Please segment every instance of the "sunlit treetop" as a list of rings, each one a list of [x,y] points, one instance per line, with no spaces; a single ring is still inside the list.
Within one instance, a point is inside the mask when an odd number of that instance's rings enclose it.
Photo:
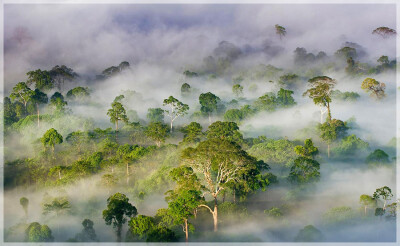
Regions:
[[[392,36],[395,36],[397,34],[395,30],[388,27],[379,27],[374,30],[373,30],[372,34],[380,35],[380,36],[384,38],[388,38]]]

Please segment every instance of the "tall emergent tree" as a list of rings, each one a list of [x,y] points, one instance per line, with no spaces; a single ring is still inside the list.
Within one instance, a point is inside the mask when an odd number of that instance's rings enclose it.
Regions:
[[[282,40],[282,36],[285,36],[286,34],[286,29],[284,27],[277,24],[275,26],[276,33],[279,37],[281,41]]]
[[[384,91],[386,87],[385,83],[379,82],[372,78],[367,78],[362,82],[361,87],[361,88],[367,92],[372,93],[369,95],[377,97],[375,98],[377,99],[381,99],[385,97],[386,96],[385,91]]]
[[[210,125],[211,123],[211,114],[217,110],[218,104],[220,100],[220,98],[210,92],[208,92],[206,93],[200,94],[199,99],[199,100],[201,107],[201,112],[206,113],[208,114],[209,122]]]
[[[20,82],[15,86],[14,86],[11,95],[10,93],[10,97],[11,99],[19,101],[23,103],[26,110],[26,107],[28,102],[34,94],[35,92],[30,89],[25,82]]]
[[[25,241],[30,242],[50,242],[54,241],[54,237],[52,236],[52,232],[50,228],[46,225],[41,225],[37,222],[34,222],[30,224],[29,225],[25,231]]]
[[[170,96],[170,97],[164,100],[163,103],[164,106],[169,106],[170,108],[170,110],[164,110],[164,111],[170,119],[170,125],[171,133],[173,130],[173,121],[177,119],[177,118],[186,114],[189,109],[189,107],[188,105],[181,102],[177,99],[172,96]]]
[[[188,242],[189,232],[189,221],[188,223],[189,218],[193,217],[197,208],[201,204],[204,199],[201,195],[201,191],[195,190],[180,190],[176,192],[170,192],[170,196],[167,197],[169,212],[173,219],[174,224],[181,225],[185,236],[186,242]]]
[[[199,179],[204,188],[204,192],[210,194],[214,200],[214,208],[212,209],[204,203],[198,206],[207,208],[213,216],[214,224],[214,231],[217,231],[218,227],[218,203],[217,198],[230,182],[240,182],[242,178],[241,174],[251,170],[257,171],[257,160],[250,156],[235,143],[225,139],[214,138],[201,142],[196,148],[189,147],[182,151],[182,162],[191,168]]]
[[[114,228],[116,228],[117,237],[117,241],[121,243],[121,236],[122,228],[123,224],[127,221],[127,217],[134,217],[137,215],[137,211],[136,207],[129,203],[129,198],[127,198],[125,194],[117,193],[107,198],[107,209],[103,210],[103,218],[107,226],[112,224]]]
[[[115,123],[116,127],[116,131],[118,131],[118,122],[121,121],[125,122],[126,124],[128,121],[128,120],[125,109],[121,103],[117,101],[114,101],[111,105],[111,109],[108,110],[107,114],[110,118],[110,122]]]
[[[39,108],[40,104],[44,104],[48,102],[48,98],[46,94],[42,92],[38,89],[35,89],[33,94],[30,99],[32,103],[36,105],[37,115],[37,119],[38,127],[40,127],[40,113]]]
[[[53,153],[54,153],[54,149],[56,144],[61,144],[63,141],[63,136],[57,132],[58,131],[53,128],[50,129],[46,131],[46,132],[41,139],[41,141],[44,147],[49,146],[50,146]]]
[[[323,114],[327,111],[323,111],[323,107],[327,107],[328,117],[328,121],[331,121],[332,117],[331,116],[330,102],[332,101],[331,97],[331,93],[336,83],[336,80],[326,76],[318,76],[309,80],[309,85],[312,87],[306,91],[303,95],[304,96],[308,96],[312,99],[315,104],[320,106],[321,116],[321,125],[323,121]]]

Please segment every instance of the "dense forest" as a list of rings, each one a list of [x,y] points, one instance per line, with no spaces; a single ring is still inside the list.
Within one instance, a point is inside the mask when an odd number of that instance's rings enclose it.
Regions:
[[[395,47],[396,31],[386,26],[375,26],[366,38],[385,45],[364,46],[351,40],[333,44],[335,52],[309,50],[301,46],[291,49],[286,46],[294,27],[267,22],[266,27],[273,31],[261,48],[237,44],[233,41],[221,40],[195,65],[183,63],[176,67],[128,59],[92,73],[83,73],[69,65],[57,64],[20,71],[24,79],[6,84],[2,112],[4,132],[4,233],[6,242],[344,242],[392,242],[396,240],[396,212],[398,208],[395,189],[396,137],[396,54],[373,50],[383,46]],[[28,31],[20,27],[14,32],[13,45],[24,45]]]

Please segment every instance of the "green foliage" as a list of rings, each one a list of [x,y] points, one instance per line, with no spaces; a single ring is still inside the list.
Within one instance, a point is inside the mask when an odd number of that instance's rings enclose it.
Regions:
[[[35,89],[37,89],[47,91],[51,90],[54,86],[54,84],[51,78],[49,71],[37,69],[38,70],[33,71],[29,71],[26,75],[28,76],[27,85],[29,86],[33,84],[35,84]]]
[[[89,89],[86,87],[76,87],[68,91],[66,95],[67,99],[73,100],[76,101],[83,101],[88,99],[90,95]]]
[[[126,111],[122,104],[120,102],[116,101],[114,101],[111,105],[111,109],[108,110],[107,114],[110,118],[110,122],[115,123],[116,125],[116,129],[118,132],[118,122],[121,121],[128,123],[128,119],[126,115]]]
[[[320,177],[320,164],[316,161],[315,160],[304,157],[299,157],[294,160],[294,161],[289,174],[288,179],[291,183],[300,184],[309,183],[313,183],[319,181]]]
[[[284,108],[293,106],[297,104],[292,96],[292,95],[294,92],[290,90],[286,90],[282,88],[278,91],[276,99],[276,101],[279,106],[284,107]]]
[[[206,113],[209,115],[214,112],[217,111],[218,103],[220,102],[220,98],[210,92],[205,93],[201,94],[200,93],[199,100],[201,107],[201,112]]]
[[[242,143],[243,141],[243,135],[239,132],[239,128],[235,122],[226,122],[216,121],[209,126],[207,132],[206,131],[207,137],[207,139],[211,139],[216,138],[221,139],[225,139],[229,141],[233,141],[238,143]]]
[[[189,78],[196,77],[198,77],[198,74],[196,72],[192,72],[188,70],[187,70],[183,72],[184,75]]]
[[[275,111],[275,110],[277,106],[277,100],[275,94],[271,92],[269,92],[260,97],[255,101],[253,105],[256,110],[259,111],[266,111],[270,112]]]
[[[154,141],[159,148],[161,145],[161,143],[165,142],[165,140],[168,135],[168,129],[166,125],[159,122],[151,122],[147,127],[144,133],[145,133],[146,136]]]
[[[331,94],[332,99],[335,99],[339,101],[347,101],[352,102],[357,101],[360,96],[358,93],[354,92],[342,92],[338,90],[333,90]]]
[[[50,228],[46,225],[41,225],[37,222],[33,222],[32,224],[31,222],[25,232],[26,237],[24,241],[31,242],[52,242],[54,241],[54,237],[52,236],[52,232]]]
[[[309,98],[313,99],[314,104],[324,106],[322,107],[327,107],[328,111],[328,119],[331,120],[330,103],[332,101],[331,96],[332,91],[337,82],[336,80],[326,76],[318,76],[313,78],[308,81],[310,87],[307,91],[303,93],[303,96],[309,96]]]
[[[182,128],[181,127],[181,131],[184,135],[184,137],[182,141],[184,143],[195,143],[200,142],[201,139],[203,135],[204,135],[202,131],[202,127],[199,123],[195,122],[191,122],[190,124]]]
[[[345,136],[347,132],[348,128],[346,124],[347,123],[337,119],[331,119],[333,120],[318,125],[318,130],[320,134],[321,139],[329,144],[336,140],[341,138]]]
[[[235,96],[239,98],[239,97],[243,96],[243,86],[242,86],[239,84],[235,84],[234,86],[233,84],[232,91],[233,92]]]
[[[282,210],[277,207],[272,207],[271,209],[265,210],[264,209],[264,213],[268,215],[269,217],[276,218],[282,217],[283,215]]]
[[[161,122],[161,124],[164,120],[164,110],[160,108],[149,108],[148,110],[147,117],[151,123],[154,122]]]
[[[372,78],[367,78],[362,82],[361,87],[362,89],[368,93],[370,93],[370,97],[374,97],[379,100],[384,98],[385,97],[386,97],[385,90],[386,86],[385,83],[380,82]]]
[[[114,193],[116,194],[110,196],[107,200],[107,209],[103,210],[102,214],[105,221],[106,225],[110,225],[112,224],[115,229],[116,227],[117,233],[117,239],[119,243],[121,240],[121,232],[123,224],[127,221],[126,217],[134,217],[137,215],[137,211],[136,207],[129,203],[129,199],[124,194],[118,193]]]
[[[295,242],[319,242],[324,241],[324,237],[322,233],[316,228],[312,225],[308,225],[301,229],[295,238]]]
[[[129,232],[140,241],[146,241],[146,240],[148,233],[155,229],[156,226],[152,217],[141,215],[136,216],[138,217],[131,218],[131,219],[128,224],[129,226]]]
[[[312,140],[310,139],[306,139],[304,142],[304,146],[299,145],[294,148],[294,150],[298,156],[304,157],[312,159],[319,153],[318,148],[314,146]]]
[[[29,202],[28,198],[24,197],[21,197],[20,200],[20,204],[23,208],[26,216],[28,215],[28,208]]]
[[[43,205],[43,214],[55,213],[55,214],[57,217],[62,213],[70,209],[71,207],[71,206],[68,200],[65,199],[67,198],[62,197],[58,197],[51,201],[51,203],[47,203]]]
[[[384,200],[384,207],[383,207],[385,210],[386,202],[389,200],[393,197],[392,190],[387,186],[382,187],[377,189],[376,190],[373,195],[373,198],[376,200],[380,199],[380,198]]]
[[[34,91],[33,91],[29,88],[25,82],[19,82],[18,84],[13,87],[12,94],[11,92],[10,97],[11,99],[19,101],[24,104],[25,108],[26,108],[27,103],[32,99],[30,98],[34,95]]]
[[[388,154],[384,152],[384,151],[380,149],[377,149],[368,155],[365,161],[367,164],[372,165],[380,165],[390,163]]]
[[[334,152],[336,156],[340,157],[349,158],[353,158],[358,156],[354,156],[354,153],[363,154],[368,150],[369,146],[369,144],[361,139],[356,137],[357,136],[353,134],[351,135],[346,137],[342,139],[338,146],[333,149],[333,153]]]
[[[331,225],[340,225],[352,223],[354,222],[353,220],[356,216],[355,212],[353,211],[351,207],[343,206],[339,207],[335,207],[329,210],[324,214],[323,215],[323,219],[326,224]]]
[[[289,73],[290,74],[287,74],[280,76],[278,81],[279,85],[283,86],[285,88],[297,88],[300,84],[300,79],[298,75],[297,74],[293,74]]]
[[[177,242],[178,240],[178,238],[173,231],[167,228],[162,226],[159,226],[154,229],[155,230],[150,231],[150,232],[147,237],[146,242]]]
[[[357,58],[357,52],[355,48],[349,47],[346,46],[336,51],[335,54],[337,57],[345,60],[351,57],[352,58],[354,59]]]
[[[60,144],[63,143],[63,137],[53,128],[50,129],[46,131],[46,132],[41,139],[40,139],[44,147],[49,146],[51,147],[54,152],[54,147],[56,144]]]
[[[248,151],[248,153],[257,158],[262,160],[271,165],[284,165],[289,167],[297,156],[294,150],[295,144],[291,141],[283,139],[278,140],[268,140],[262,143],[256,144],[251,147]]]
[[[163,101],[163,106],[169,106],[170,108],[170,110],[164,110],[164,114],[165,112],[169,118],[170,116],[171,122],[171,131],[172,129],[172,125],[174,120],[181,116],[185,115],[189,109],[189,107],[188,105],[181,102],[177,99],[172,96],[171,96]]]
[[[96,242],[98,241],[97,236],[93,227],[94,223],[89,219],[84,219],[82,223],[83,227],[82,231],[75,236],[75,240],[78,242]]]
[[[188,83],[184,83],[183,85],[182,83],[181,90],[181,95],[185,97],[186,96],[190,95],[191,91],[191,87]]]

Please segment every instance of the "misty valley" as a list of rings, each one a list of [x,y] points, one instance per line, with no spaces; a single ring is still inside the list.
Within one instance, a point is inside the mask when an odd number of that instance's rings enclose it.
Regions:
[[[5,80],[2,106],[4,150],[4,242],[349,242],[396,242],[396,217],[399,206],[396,194],[396,77],[396,20],[386,6],[345,5],[331,6],[304,5],[300,6],[228,6],[226,10],[214,5],[190,6],[173,5],[163,8],[157,5],[103,7],[99,5],[44,6],[36,4],[34,9],[21,5],[5,7],[5,59]],[[318,16],[333,16],[332,8],[338,11],[355,11],[354,17],[343,17],[343,23],[325,19],[317,22]],[[45,21],[55,35],[51,39],[38,26]],[[77,24],[89,14],[93,18],[85,28]],[[372,11],[377,11],[376,17],[360,22]],[[70,18],[71,22],[58,20],[58,14]],[[30,13],[33,22],[27,21],[23,13]],[[254,23],[244,17],[254,14]],[[317,10],[316,17],[309,16]]]

